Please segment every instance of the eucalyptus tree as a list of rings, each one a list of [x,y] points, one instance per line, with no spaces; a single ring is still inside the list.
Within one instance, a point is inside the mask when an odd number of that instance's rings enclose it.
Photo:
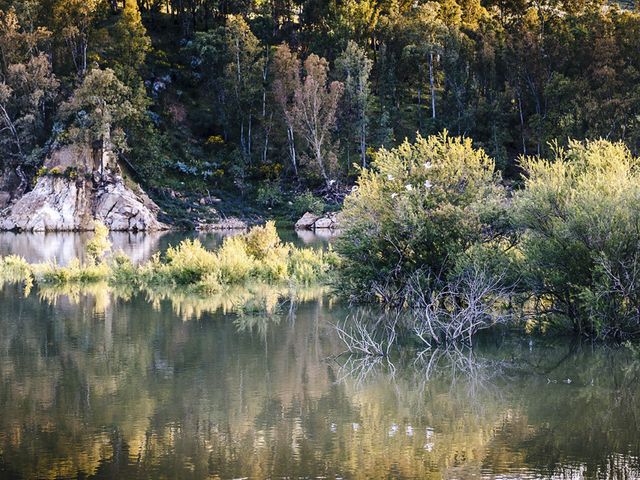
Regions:
[[[104,174],[105,164],[105,152],[117,151],[126,151],[128,147],[126,141],[125,126],[145,110],[145,99],[135,95],[131,88],[118,79],[114,71],[110,69],[93,68],[87,73],[82,82],[74,91],[69,99],[60,106],[60,119],[66,124],[66,128],[62,135],[62,140],[87,144],[102,151],[102,157],[99,171]]]
[[[22,191],[27,188],[28,184],[24,168],[37,162],[41,149],[48,137],[48,130],[59,88],[59,82],[52,70],[50,58],[45,51],[50,34],[46,29],[38,28],[25,30],[20,24],[17,14],[13,9],[6,12],[0,12],[0,53],[2,60],[0,67],[0,166],[14,171],[21,180],[18,190]]]
[[[407,22],[405,33],[406,43],[403,49],[402,56],[410,71],[416,75],[417,93],[418,125],[419,132],[423,129],[422,112],[422,105],[423,101],[422,86],[426,76],[428,78],[431,110],[431,117],[435,122],[437,115],[437,100],[436,92],[437,84],[436,75],[437,63],[443,52],[444,46],[444,38],[447,31],[447,27],[441,17],[442,13],[440,4],[429,2],[415,8],[412,16]]]
[[[336,67],[344,84],[344,93],[341,111],[341,116],[344,120],[343,129],[351,131],[355,131],[355,135],[351,134],[350,137],[356,137],[362,167],[366,167],[368,119],[369,106],[371,98],[369,79],[373,63],[369,58],[365,50],[357,45],[354,41],[349,41],[346,48],[337,59]]]
[[[344,91],[344,85],[338,81],[328,82],[329,66],[327,60],[312,53],[304,62],[305,77],[294,95],[295,101],[295,119],[298,131],[307,143],[309,157],[318,169],[328,189],[333,185],[332,176],[337,159],[332,134],[335,126],[338,103]]]
[[[79,77],[83,77],[88,69],[88,61],[91,35],[95,29],[95,22],[102,4],[101,0],[57,0],[53,7],[53,20],[56,36],[63,40],[76,72]]]
[[[275,50],[273,66],[273,78],[272,89],[273,97],[280,111],[283,122],[286,130],[288,155],[296,177],[298,177],[298,156],[296,148],[295,132],[296,120],[296,111],[295,96],[296,90],[299,90],[301,85],[300,72],[301,67],[299,57],[285,44],[281,44]]]

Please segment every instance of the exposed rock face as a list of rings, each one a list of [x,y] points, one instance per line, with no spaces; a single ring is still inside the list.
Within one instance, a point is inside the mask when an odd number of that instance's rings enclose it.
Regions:
[[[307,212],[296,222],[295,227],[296,230],[322,230],[326,229],[335,230],[339,228],[338,214],[334,212],[326,214],[322,216],[315,215],[309,212]]]
[[[83,230],[88,228],[92,218],[86,201],[88,196],[84,191],[86,187],[83,182],[77,182],[62,178],[44,176],[39,179],[34,189],[17,200],[8,210],[0,223],[1,230],[57,231]]]
[[[143,191],[137,193],[126,187],[121,179],[114,183],[108,184],[97,192],[96,200],[94,209],[96,218],[102,220],[111,231],[140,231],[159,230],[168,228],[157,220],[157,215],[160,209]]]
[[[44,164],[50,173],[39,177],[34,188],[0,212],[0,230],[49,231],[74,231],[93,230],[93,219],[101,220],[111,231],[150,231],[168,228],[157,220],[158,206],[141,191],[135,192],[125,185],[117,165],[113,159],[105,163],[103,153],[97,156],[90,148],[72,145],[64,147],[54,153]],[[74,169],[72,174],[63,175],[70,168]]]
[[[336,213],[328,213],[317,220],[314,224],[314,229],[334,229],[338,228],[338,219]]]
[[[11,198],[11,194],[9,192],[1,191],[0,192],[0,210],[6,208],[10,202]]]

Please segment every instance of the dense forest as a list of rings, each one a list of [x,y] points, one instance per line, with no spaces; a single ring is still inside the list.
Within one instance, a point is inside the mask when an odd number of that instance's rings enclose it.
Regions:
[[[452,134],[469,137],[492,157],[506,180],[519,180],[518,156],[547,153],[573,139],[598,138],[623,141],[635,154],[640,146],[640,15],[628,5],[613,5],[597,1],[455,0],[430,1],[380,0],[5,0],[0,1],[0,154],[3,170],[15,172],[26,190],[49,151],[57,145],[76,141],[99,142],[107,138],[137,180],[152,192],[175,191],[219,194],[267,208],[296,203],[301,211],[323,208],[322,201],[339,201],[378,148],[447,130]]]

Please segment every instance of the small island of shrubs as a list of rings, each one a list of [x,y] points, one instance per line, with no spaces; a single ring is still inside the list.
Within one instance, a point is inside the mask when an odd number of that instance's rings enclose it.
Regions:
[[[106,227],[97,221],[95,225],[95,235],[87,244],[85,262],[76,259],[65,266],[52,262],[30,264],[23,257],[11,256],[0,258],[0,281],[25,282],[28,287],[35,283],[44,286],[106,282],[114,286],[127,285],[150,291],[162,291],[168,288],[177,288],[196,294],[214,294],[233,286],[255,283],[281,284],[305,286],[315,282],[324,282],[338,259],[331,250],[325,251],[298,247],[281,242],[273,222],[251,228],[246,234],[227,237],[216,251],[206,250],[198,239],[186,239],[174,247],[169,247],[162,256],[159,252],[146,262],[136,266],[123,252],[112,253]]]

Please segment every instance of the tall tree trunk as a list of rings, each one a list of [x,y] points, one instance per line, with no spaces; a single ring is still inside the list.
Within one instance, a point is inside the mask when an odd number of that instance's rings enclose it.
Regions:
[[[358,85],[360,100],[360,117],[359,134],[360,146],[359,144],[362,166],[366,169],[366,138],[367,116],[367,97],[365,96],[366,86],[361,80]]]
[[[432,115],[432,119],[436,120],[436,107],[435,86],[433,68],[433,53],[431,50],[429,57],[429,71],[430,87],[431,99]]]
[[[366,124],[364,123],[364,119],[362,119],[361,129],[360,134],[360,149],[362,165],[365,169],[366,167],[366,132]]]
[[[422,133],[423,128],[422,121],[422,76],[420,73],[418,81],[418,90],[417,94],[418,98],[418,132]]]
[[[287,138],[290,156],[290,157],[296,178],[298,178],[298,172],[295,143],[295,139],[293,130],[292,126],[288,124],[287,127]]]
[[[325,181],[327,188],[331,187],[330,181],[325,169],[324,163],[322,158],[321,147],[320,143],[316,143],[314,151],[316,157],[316,161],[321,172],[322,176]]]
[[[2,114],[3,119],[6,126],[9,130],[14,138],[14,141],[20,160],[22,160],[24,156],[22,149],[21,140],[14,123],[9,115],[9,114],[4,105],[0,105],[0,111]]]
[[[264,121],[264,141],[262,155],[262,164],[266,164],[268,153],[268,148],[270,137],[270,133],[272,124],[273,112],[270,117],[268,122]]]
[[[518,105],[520,122],[521,134],[523,154],[524,155],[528,154],[527,153],[524,125],[524,118],[522,104],[522,98],[519,90],[517,91]]]
[[[252,145],[252,116],[253,115],[249,114],[248,126],[247,141],[247,157],[249,162],[251,163]]]

